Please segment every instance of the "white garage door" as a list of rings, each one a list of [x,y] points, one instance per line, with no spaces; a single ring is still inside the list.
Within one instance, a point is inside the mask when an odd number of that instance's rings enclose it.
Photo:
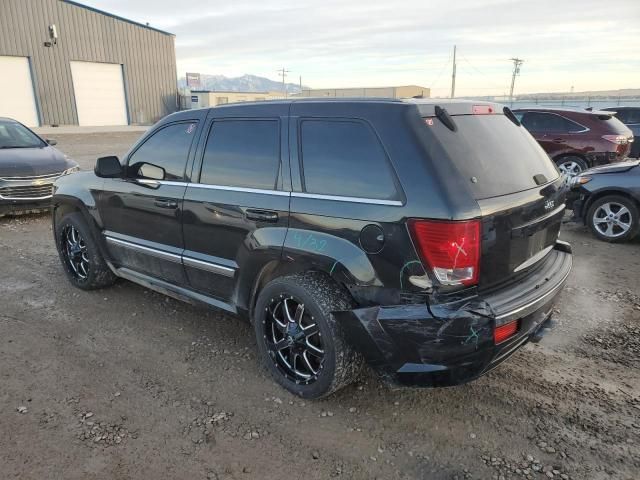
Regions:
[[[127,125],[126,105],[122,69],[121,64],[93,63],[89,62],[71,61],[71,68],[76,107],[78,114],[79,125],[92,126],[119,125]]]
[[[0,56],[0,117],[10,117],[28,126],[34,127],[39,125],[29,61],[27,57],[22,57]]]

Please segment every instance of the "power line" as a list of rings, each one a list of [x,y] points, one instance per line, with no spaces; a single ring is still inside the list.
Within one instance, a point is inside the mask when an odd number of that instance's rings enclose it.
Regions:
[[[513,61],[514,65],[510,90],[510,102],[512,106],[513,104],[513,94],[515,83],[516,75],[517,77],[520,73],[520,68],[524,61],[525,60],[516,57],[509,60]]]
[[[288,73],[290,73],[290,71],[285,69],[284,66],[282,69],[278,70],[277,71],[280,77],[281,75],[282,79],[282,82],[283,90],[285,98],[287,97],[287,92],[286,88],[285,81],[287,74]]]

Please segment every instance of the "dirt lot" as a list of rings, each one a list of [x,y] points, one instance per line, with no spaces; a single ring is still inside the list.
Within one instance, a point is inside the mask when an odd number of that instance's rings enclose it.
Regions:
[[[334,477],[353,479],[506,479],[511,478],[640,479],[640,241],[621,246],[597,242],[582,226],[566,225],[561,237],[574,245],[575,268],[554,314],[560,326],[540,344],[526,346],[498,369],[476,382],[463,387],[435,390],[393,390],[368,373],[360,382],[321,402],[300,401],[272,383],[257,362],[255,343],[249,325],[226,315],[185,305],[124,281],[110,289],[88,293],[73,289],[65,279],[54,248],[48,215],[0,219],[0,478],[53,478],[323,479]],[[123,153],[139,134],[57,136],[60,148],[90,169],[98,154]]]

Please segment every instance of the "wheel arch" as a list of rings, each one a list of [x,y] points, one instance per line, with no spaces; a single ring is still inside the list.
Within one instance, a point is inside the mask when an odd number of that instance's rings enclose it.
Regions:
[[[263,288],[275,279],[290,275],[314,272],[324,276],[329,281],[333,282],[338,286],[351,298],[353,298],[348,288],[347,278],[337,275],[334,267],[334,271],[317,263],[302,260],[298,261],[289,261],[282,259],[270,261],[262,267],[256,276],[255,280],[251,286],[250,290],[246,295],[246,303],[249,319],[252,323],[255,306],[259,295]]]
[[[70,213],[80,213],[90,229],[89,230],[101,253],[105,259],[109,259],[108,253],[102,240],[100,234],[100,226],[98,221],[83,201],[77,197],[64,195],[56,195],[54,198],[52,216],[52,226],[54,237],[57,243],[56,228],[57,223],[66,215]]]

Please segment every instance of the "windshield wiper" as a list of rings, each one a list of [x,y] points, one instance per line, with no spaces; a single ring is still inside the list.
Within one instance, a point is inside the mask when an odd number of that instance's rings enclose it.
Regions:
[[[0,149],[10,149],[27,148],[38,148],[38,146],[36,145],[30,145],[26,146],[0,146]]]

